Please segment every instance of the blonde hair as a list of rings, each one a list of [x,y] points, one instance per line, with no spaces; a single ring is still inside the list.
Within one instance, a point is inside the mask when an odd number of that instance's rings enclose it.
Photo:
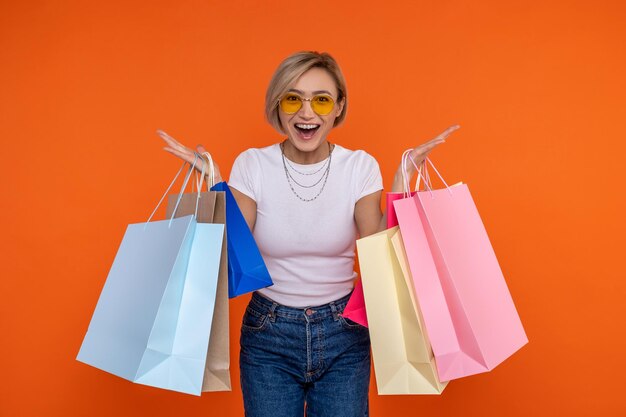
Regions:
[[[313,51],[300,51],[289,56],[282,61],[274,73],[267,89],[265,101],[265,113],[268,121],[279,133],[285,133],[281,124],[279,116],[279,108],[278,103],[280,99],[296,81],[299,77],[312,68],[324,68],[333,78],[338,91],[337,104],[344,100],[343,107],[341,112],[334,121],[334,126],[338,125],[345,119],[347,108],[347,93],[345,80],[339,65],[331,55],[325,52],[321,53]]]

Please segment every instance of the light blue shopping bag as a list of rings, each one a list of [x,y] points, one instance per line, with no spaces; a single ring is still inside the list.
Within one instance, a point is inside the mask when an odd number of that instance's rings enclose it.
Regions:
[[[166,220],[129,225],[109,273],[78,355],[77,360],[134,382],[200,396],[217,288],[218,273],[225,225],[197,223],[195,215]],[[191,166],[185,179],[181,195],[195,167]],[[182,166],[166,194],[182,170]]]

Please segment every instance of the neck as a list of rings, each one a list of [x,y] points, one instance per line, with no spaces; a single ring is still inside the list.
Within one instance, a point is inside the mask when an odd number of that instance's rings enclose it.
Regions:
[[[332,146],[326,140],[320,144],[318,148],[309,152],[302,151],[293,146],[289,140],[285,140],[283,143],[283,152],[286,158],[296,163],[305,165],[318,163],[328,158]]]

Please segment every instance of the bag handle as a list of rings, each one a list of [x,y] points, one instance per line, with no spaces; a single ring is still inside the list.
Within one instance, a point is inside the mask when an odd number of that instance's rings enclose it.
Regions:
[[[194,151],[194,161],[191,165],[186,176],[170,220],[170,225],[176,213],[189,179],[197,163],[198,159],[202,159],[201,155]],[[198,209],[202,186],[206,173],[206,164],[202,163],[201,178],[199,182],[196,176],[197,195],[194,216],[197,218]],[[185,164],[185,162],[176,175],[155,209],[148,220],[148,223],[152,217],[175,182],[183,168]],[[215,180],[214,167],[213,161],[211,156],[207,151],[202,154],[206,155],[209,161],[210,182],[212,186]],[[160,129],[156,131],[158,135],[165,139],[176,140],[164,131]],[[208,186],[207,187],[207,191],[209,191]]]
[[[204,180],[206,173],[206,164],[202,163],[201,177],[199,182],[200,183],[196,182],[197,188],[197,194],[194,215],[197,218],[198,209],[201,193],[202,186],[204,182]],[[194,152],[196,160],[201,157],[198,153]],[[182,191],[178,199],[182,198]],[[174,212],[174,214],[176,210],[175,208]],[[207,187],[207,191],[209,191],[208,189]],[[197,182],[197,177],[196,180]]]
[[[195,167],[198,158],[198,154],[196,152],[193,164],[189,164],[190,166],[185,176],[185,178],[174,209],[172,215],[170,219],[170,226],[174,217],[183,195],[184,190],[187,186],[190,177]],[[181,167],[176,174],[174,178],[164,193],[146,222],[146,226],[151,220],[154,215],[160,206],[172,187],[180,175],[187,162],[183,162]]]
[[[215,184],[215,170],[213,161],[211,156],[209,152],[203,152],[202,155],[207,157],[208,163],[208,174],[205,170],[206,166],[207,165],[203,164],[202,177],[201,181],[198,178],[198,173],[196,173],[196,186],[199,193],[201,190],[205,175],[209,177],[209,179],[206,183],[208,192]]]
[[[209,184],[206,185],[208,189],[212,188],[215,184],[215,168],[214,163],[212,157],[210,153],[205,151],[201,155],[206,156],[209,163],[209,173],[208,171],[209,179]]]
[[[410,160],[413,165],[418,172],[418,179],[417,179],[415,191],[419,191],[418,187],[422,176],[424,177],[424,183],[426,190],[430,193],[432,198],[432,183],[429,176],[427,162],[433,168],[439,178],[445,186],[449,193],[452,194],[452,192],[449,186],[443,178],[430,159],[427,156],[421,164],[421,168],[416,165],[414,161],[410,156],[411,148],[403,153],[403,159],[402,164],[403,181],[405,189],[405,193],[408,191],[409,185],[406,173],[407,160]]]
[[[194,152],[194,160],[188,170],[186,175],[174,209],[172,213],[168,227],[170,227],[178,208],[184,192],[193,171],[200,156],[197,152]],[[150,215],[144,227],[144,229],[151,220],[183,170],[187,163],[185,160],[181,167],[170,184]],[[157,134],[163,138],[176,140],[162,130],[157,130]],[[194,216],[197,217],[198,200],[196,202],[196,208]],[[205,167],[203,163],[203,176],[204,178]],[[198,199],[200,195],[198,192]]]
[[[411,197],[411,193],[409,181],[410,178],[407,174],[407,161],[409,158],[415,167],[415,164],[410,156],[413,149],[408,149],[403,152],[402,156],[401,167],[402,174],[403,190],[405,198]],[[423,175],[421,170],[416,166],[418,174],[416,181],[415,187],[414,191],[418,191],[423,177],[425,184],[427,180],[430,183],[429,177],[428,179],[426,175]],[[424,162],[421,163],[424,165]]]
[[[197,219],[199,203],[201,197],[202,187],[205,181],[204,181],[206,174],[207,163],[203,163],[199,181],[198,178],[198,174],[196,171],[196,181],[197,195],[195,209],[195,215]],[[204,152],[202,155],[206,155],[208,160],[209,175],[209,181],[206,182],[207,186],[207,192],[210,192],[210,188],[214,185],[215,181],[214,166],[213,161],[211,156],[208,152]],[[201,154],[195,153],[196,159],[201,158]]]

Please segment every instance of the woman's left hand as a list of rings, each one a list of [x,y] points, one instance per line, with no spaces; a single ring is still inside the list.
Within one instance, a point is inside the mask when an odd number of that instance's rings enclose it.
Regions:
[[[434,148],[440,144],[445,142],[445,139],[452,133],[460,128],[460,125],[454,125],[449,127],[435,138],[414,148],[409,155],[415,165],[411,163],[407,164],[406,169],[406,174],[410,179],[416,171],[415,167],[420,165]],[[402,165],[401,163],[396,172],[392,189],[393,192],[403,192],[402,175]]]

